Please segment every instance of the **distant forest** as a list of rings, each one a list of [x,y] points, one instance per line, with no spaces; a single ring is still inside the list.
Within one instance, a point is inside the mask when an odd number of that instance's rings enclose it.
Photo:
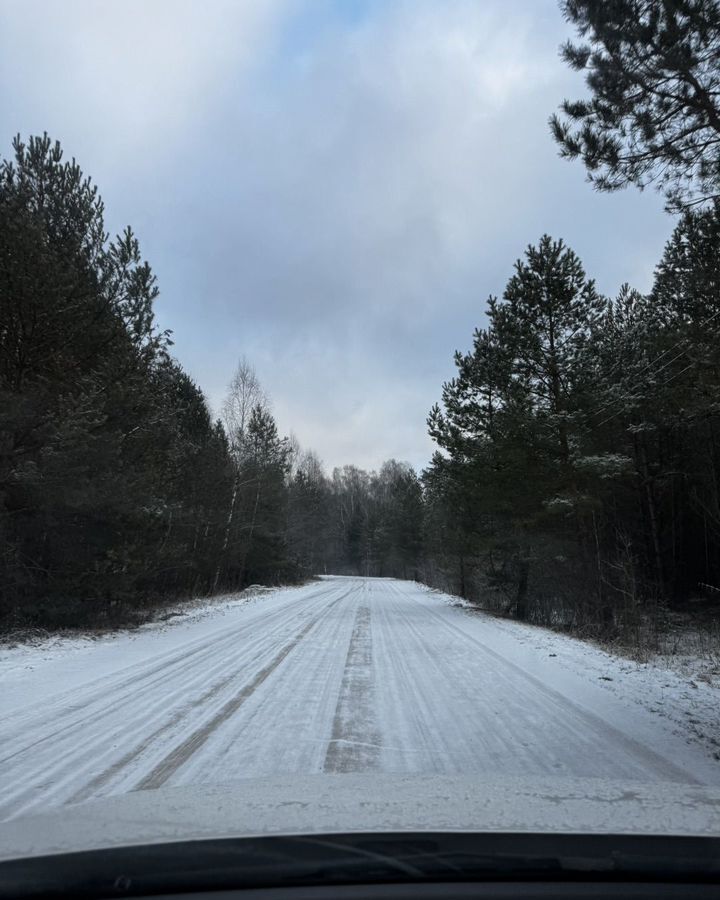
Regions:
[[[14,141],[15,157],[0,164],[0,619],[8,629],[26,625],[71,626],[125,621],[166,599],[239,589],[254,583],[284,584],[324,572],[355,572],[420,577],[423,501],[420,480],[409,467],[391,461],[371,475],[349,466],[327,478],[315,456],[279,434],[266,397],[251,365],[240,361],[218,419],[214,421],[202,392],[171,355],[171,338],[154,325],[153,304],[159,289],[130,229],[110,241],[104,227],[102,199],[75,161],[64,162],[61,147],[46,136]]]
[[[677,219],[648,295],[623,284],[614,298],[601,296],[575,253],[561,240],[544,235],[517,260],[501,297],[489,297],[485,321],[455,358],[457,376],[442,388],[442,402],[431,409],[427,425],[438,449],[424,473],[391,459],[375,473],[348,466],[326,474],[316,455],[281,435],[251,362],[240,360],[218,418],[214,420],[202,392],[172,356],[170,334],[157,330],[152,309],[159,288],[130,228],[111,241],[105,230],[102,201],[95,186],[47,135],[14,141],[14,157],[0,164],[0,622],[3,628],[84,626],[132,621],[166,600],[236,590],[255,583],[286,584],[325,572],[414,578],[525,620],[609,636],[626,635],[648,618],[661,624],[667,611],[703,597],[720,610],[720,13],[715,2],[660,3],[617,0],[610,9],[598,0],[569,0],[560,6],[583,40],[562,50],[567,63],[587,75],[590,99],[565,102],[550,124],[563,156],[581,161],[598,190],[658,186]]]

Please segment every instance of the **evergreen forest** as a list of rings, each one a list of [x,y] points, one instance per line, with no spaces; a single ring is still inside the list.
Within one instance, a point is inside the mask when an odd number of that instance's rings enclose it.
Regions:
[[[108,235],[99,188],[48,134],[17,138],[0,167],[0,623],[3,629],[112,626],[142,620],[165,602],[300,581],[325,573],[411,578],[522,620],[604,637],[628,639],[649,621],[660,629],[672,611],[702,609],[716,624],[720,583],[720,12],[715,1],[564,0],[560,8],[579,36],[562,50],[566,63],[586,77],[587,96],[564,102],[549,124],[561,155],[583,167],[596,190],[657,189],[667,198],[668,240],[647,294],[626,283],[605,297],[573,248],[573,235],[529,235],[514,264],[508,259],[506,288],[478,310],[478,327],[454,357],[455,375],[429,399],[427,427],[437,449],[423,472],[392,458],[374,472],[349,465],[327,472],[317,454],[284,433],[250,359],[240,359],[221,408],[213,413],[202,390],[174,358],[171,333],[158,329],[153,308],[160,287],[132,229]]]

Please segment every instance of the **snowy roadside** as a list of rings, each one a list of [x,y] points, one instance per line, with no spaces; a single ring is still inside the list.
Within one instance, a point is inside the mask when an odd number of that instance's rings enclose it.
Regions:
[[[16,632],[0,633],[0,659],[4,659],[9,652],[32,648],[44,651],[50,647],[73,649],[76,645],[107,640],[111,641],[128,634],[157,630],[182,621],[196,621],[216,612],[235,607],[240,603],[251,603],[266,595],[296,588],[301,585],[275,586],[252,585],[244,590],[166,603],[148,611],[148,620],[136,625],[120,625],[116,627],[79,629],[66,629],[53,632],[41,628],[35,629],[30,628],[20,629]]]
[[[64,632],[18,641],[0,639],[0,680],[4,688],[2,711],[6,713],[38,698],[56,687],[58,677],[64,690],[84,683],[90,670],[97,678],[163,651],[164,646],[172,648],[185,632],[199,635],[223,626],[225,618],[238,610],[293,590],[302,591],[304,587],[267,587],[254,585],[242,591],[177,602],[157,610],[152,620],[138,626],[104,631]]]
[[[630,721],[638,736],[650,745],[658,737],[651,721],[663,722],[663,728],[691,746],[699,747],[709,759],[720,760],[720,683],[696,679],[691,671],[673,672],[659,662],[636,662],[584,641],[535,626],[492,616],[453,596],[416,584],[415,588],[445,604],[464,609],[472,633],[499,658],[524,671],[548,688],[626,730]],[[281,610],[291,595],[301,601],[317,591],[317,582],[295,588],[253,590],[179,604],[165,610],[163,618],[133,629],[92,636],[55,636],[39,642],[14,647],[0,646],[0,680],[4,687],[0,711],[4,715],[61,691],[73,690],[87,682],[89,671],[94,679],[110,678],[119,671],[174,652],[186,643],[222,635],[242,622]]]
[[[680,654],[660,654],[646,661],[638,661],[589,641],[561,634],[546,628],[493,615],[458,597],[418,584],[421,588],[450,605],[464,609],[469,616],[482,618],[493,633],[493,647],[511,642],[525,645],[527,661],[532,656],[532,667],[548,684],[561,678],[564,671],[598,688],[621,703],[631,712],[634,706],[647,710],[664,720],[675,734],[684,738],[687,743],[701,746],[714,759],[720,761],[720,673],[708,673],[707,659],[687,652]]]

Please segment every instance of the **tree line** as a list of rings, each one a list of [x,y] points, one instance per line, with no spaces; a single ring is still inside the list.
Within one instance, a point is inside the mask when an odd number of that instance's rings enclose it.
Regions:
[[[249,361],[240,361],[217,419],[200,390],[172,356],[170,334],[157,330],[152,309],[159,287],[131,229],[110,240],[97,188],[47,135],[14,141],[14,157],[0,164],[0,620],[4,627],[126,621],[164,600],[337,573],[415,578],[535,622],[620,635],[700,596],[720,597],[720,38],[720,9],[716,0],[614,0],[566,0],[560,5],[582,40],[561,50],[567,63],[586,74],[589,98],[565,102],[550,124],[563,156],[581,159],[598,190],[656,184],[679,217],[646,295],[625,284],[612,299],[601,295],[576,254],[563,240],[544,235],[518,259],[501,296],[491,296],[469,351],[455,354],[456,373],[429,414],[428,429],[438,448],[424,473],[392,459],[371,473],[350,465],[326,474],[318,457],[279,432],[267,397]]]
[[[706,596],[716,619],[720,585],[720,4],[715,0],[562,0],[560,8],[581,39],[561,47],[563,60],[586,77],[587,97],[563,103],[549,125],[563,157],[583,161],[589,181],[600,191],[652,186],[664,193],[668,210],[680,215],[646,296],[625,284],[614,298],[601,297],[576,254],[563,242],[545,235],[518,260],[502,296],[488,299],[485,328],[476,330],[471,351],[455,354],[456,376],[443,387],[442,404],[433,407],[427,424],[439,448],[424,476],[429,579],[533,621],[626,634],[644,620],[661,621],[667,608]]]
[[[630,627],[645,610],[687,600],[720,585],[720,204],[684,213],[658,265],[652,290],[646,296],[625,285],[612,300],[600,296],[574,251],[546,235],[519,260],[502,296],[487,301],[487,327],[476,330],[471,351],[456,354],[457,376],[444,386],[442,404],[432,408],[428,427],[440,448],[425,474],[430,556],[445,576],[455,567],[449,585],[465,596],[484,596],[524,619],[575,626]]]
[[[74,624],[116,618],[149,597],[211,589],[216,580],[226,537],[225,512],[235,479],[229,441],[220,423],[212,421],[203,394],[170,355],[171,338],[154,326],[153,304],[159,290],[150,267],[141,257],[138,241],[129,228],[111,241],[105,231],[102,199],[74,160],[64,161],[61,147],[46,136],[14,141],[14,157],[0,164],[0,613],[5,623]]]
[[[152,309],[159,288],[130,228],[111,241],[105,230],[103,200],[75,160],[65,161],[60,145],[46,135],[14,141],[14,157],[0,163],[0,623],[7,629],[30,624],[57,627],[128,621],[168,598],[203,595],[250,585],[288,583],[323,571],[416,576],[423,497],[418,476],[407,466],[391,460],[376,474],[348,466],[327,478],[316,456],[279,433],[267,396],[249,362],[239,363],[218,418],[213,418],[204,395],[171,354],[170,333],[157,330]]]

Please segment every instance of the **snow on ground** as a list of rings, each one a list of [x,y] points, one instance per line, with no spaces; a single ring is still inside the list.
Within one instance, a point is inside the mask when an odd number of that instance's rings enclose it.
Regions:
[[[657,649],[645,653],[643,661],[675,672],[695,682],[702,682],[720,688],[720,626],[714,621],[699,627],[684,616],[671,617],[668,628],[657,636]]]
[[[507,640],[532,649],[539,675],[550,685],[559,676],[570,680],[576,678],[593,684],[630,712],[636,707],[650,712],[665,721],[675,733],[688,743],[700,746],[714,759],[720,760],[720,678],[708,677],[708,668],[713,661],[705,652],[700,659],[690,652],[690,647],[702,645],[689,636],[685,653],[660,653],[643,662],[607,651],[593,644],[543,628],[487,615],[457,597],[432,591],[446,603],[465,609],[467,613],[489,619],[501,645],[505,646]]]
[[[461,777],[466,779],[617,780],[635,784],[719,785],[717,688],[651,666],[635,664],[568,637],[462,608],[457,600],[412,583],[386,579],[330,578],[301,587],[187,608],[181,617],[95,640],[79,638],[0,650],[0,819],[8,820],[112,796],[164,789],[210,787],[245,780],[354,775]]]
[[[239,606],[255,604],[266,597],[267,593],[280,594],[289,589],[270,589],[257,586],[234,594],[220,595],[214,598],[182,602],[168,609],[162,617],[133,629],[99,633],[59,634],[23,642],[0,643],[0,682],[3,686],[3,695],[0,699],[0,720],[12,710],[43,699],[59,685],[64,689],[72,689],[100,676],[141,661],[183,642],[183,635],[189,630],[193,636],[199,636],[206,629],[212,634],[228,614],[237,613]],[[209,619],[199,629],[198,622]]]

